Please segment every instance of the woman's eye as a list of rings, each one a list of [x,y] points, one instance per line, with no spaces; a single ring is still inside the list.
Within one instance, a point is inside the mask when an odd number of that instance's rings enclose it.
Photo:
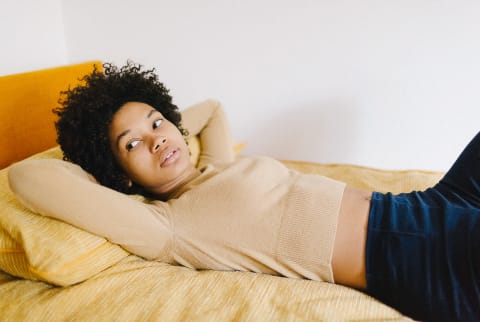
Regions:
[[[127,143],[126,147],[127,151],[129,151],[136,147],[139,143],[139,140],[133,140],[135,141],[131,141]]]
[[[153,123],[153,129],[155,129],[159,127],[163,121],[163,119],[157,119],[159,120],[155,120]]]

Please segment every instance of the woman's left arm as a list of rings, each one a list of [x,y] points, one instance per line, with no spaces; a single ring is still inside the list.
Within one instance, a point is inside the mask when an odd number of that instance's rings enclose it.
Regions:
[[[182,126],[189,131],[189,137],[198,135],[200,139],[201,150],[198,167],[211,163],[223,162],[232,162],[234,159],[233,145],[230,131],[225,113],[220,102],[210,99],[195,105],[185,110],[181,111],[182,117]]]

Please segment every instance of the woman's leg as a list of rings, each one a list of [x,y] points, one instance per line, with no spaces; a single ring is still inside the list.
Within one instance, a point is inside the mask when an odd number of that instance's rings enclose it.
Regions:
[[[422,192],[414,192],[395,195],[374,193],[368,225],[366,266],[367,270],[367,289],[369,293],[412,317],[422,320],[445,321],[477,321],[480,317],[480,132],[470,142],[444,177],[435,187]]]
[[[469,143],[446,174],[440,181],[438,187],[445,188],[459,195],[467,201],[480,208],[480,131]]]
[[[480,320],[480,168],[480,131],[468,144],[445,175],[433,189],[429,189],[424,194],[432,199],[432,206],[442,208],[440,219],[442,223],[432,230],[433,235],[437,236],[432,244],[432,248],[429,255],[435,258],[434,263],[441,265],[435,270],[437,274],[436,278],[439,282],[435,287],[437,291],[430,295],[442,298],[433,309],[441,312],[442,301],[446,300],[443,305],[449,306],[451,312],[455,311],[456,316],[462,316],[464,321],[468,316],[476,317],[469,320]]]

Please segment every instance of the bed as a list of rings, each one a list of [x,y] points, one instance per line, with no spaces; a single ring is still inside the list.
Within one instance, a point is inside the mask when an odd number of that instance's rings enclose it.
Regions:
[[[0,77],[0,156],[0,321],[207,321],[410,321],[408,317],[354,289],[327,283],[293,279],[243,272],[198,271],[142,259],[103,239],[62,222],[39,216],[29,211],[18,202],[8,187],[7,174],[10,164],[26,158],[61,158],[62,154],[56,142],[52,108],[56,107],[60,91],[77,84],[81,76],[91,71],[94,64],[102,66],[98,60],[83,63]],[[325,164],[282,160],[287,166],[303,172],[322,174],[362,188],[398,192],[424,188],[438,181],[442,173],[416,170],[390,171],[345,164]],[[197,138],[192,138],[190,144],[194,161],[200,148]]]

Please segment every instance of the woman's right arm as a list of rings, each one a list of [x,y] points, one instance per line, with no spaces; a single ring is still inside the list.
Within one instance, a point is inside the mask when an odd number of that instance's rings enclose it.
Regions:
[[[148,259],[164,257],[163,251],[170,248],[171,235],[167,217],[159,213],[158,209],[113,190],[96,183],[88,173],[78,166],[72,163],[56,159],[40,159],[38,160],[26,160],[12,165],[8,174],[10,187],[17,197],[27,208],[39,214],[60,220],[97,235],[101,236],[135,254]]]

